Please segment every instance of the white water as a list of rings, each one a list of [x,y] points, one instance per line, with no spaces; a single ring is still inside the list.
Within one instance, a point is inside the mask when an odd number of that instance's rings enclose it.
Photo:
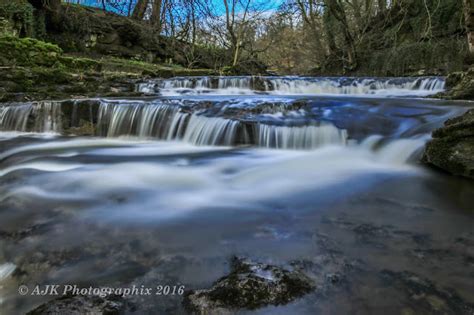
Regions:
[[[4,106],[0,106],[0,130],[19,131],[26,131],[28,117],[32,109],[32,104],[24,104],[22,105],[10,106],[6,105]]]
[[[294,149],[300,149],[317,148],[325,145],[336,144],[344,145],[347,141],[347,132],[344,130],[340,130],[329,124],[323,124],[319,126],[309,126],[293,127],[258,124],[257,126],[258,134],[258,145],[269,148]]]
[[[138,85],[138,91],[150,94],[158,94],[166,96],[174,96],[186,94],[231,95],[250,95],[262,93],[277,95],[329,95],[394,96],[428,96],[444,91],[445,83],[444,79],[436,77],[402,78],[368,78],[292,77],[199,77],[177,78],[154,81]]]
[[[270,148],[291,149],[314,149],[324,145],[346,143],[347,137],[347,131],[338,129],[327,122],[318,126],[274,126],[256,122],[252,124],[255,131],[254,139],[250,139],[246,128],[239,120],[216,117],[209,117],[196,113],[191,114],[182,112],[178,106],[165,104],[123,103],[114,103],[102,102],[99,111],[99,119],[98,124],[101,129],[101,134],[111,138],[123,135],[136,136],[142,138],[154,138],[172,140],[179,140],[196,145],[219,145],[230,146],[238,144],[256,145]],[[241,129],[240,139],[236,136]]]
[[[0,105],[0,130],[11,131],[33,131],[45,133],[52,133],[61,131],[62,124],[61,109],[61,102],[46,101],[22,104]],[[27,128],[30,119],[32,120],[30,128]]]
[[[13,166],[2,169],[0,169],[0,177],[4,176],[12,172],[19,170],[28,169],[41,171],[46,172],[61,172],[77,168],[82,166],[79,164],[63,164],[47,162],[36,162],[32,163],[27,163]]]
[[[425,141],[420,139],[411,141],[396,140],[374,151],[364,144],[354,144],[346,146],[328,146],[312,151],[289,151],[258,149],[244,149],[240,154],[217,158],[212,158],[212,163],[191,163],[186,160],[186,148],[176,160],[163,162],[124,162],[108,164],[89,164],[82,167],[58,165],[43,165],[44,172],[30,178],[8,191],[4,198],[26,202],[36,200],[90,201],[97,206],[82,214],[112,220],[125,217],[131,220],[175,218],[190,212],[203,209],[231,209],[238,205],[241,210],[258,208],[260,204],[272,200],[277,196],[280,201],[308,192],[321,193],[326,189],[342,189],[349,181],[375,174],[407,175],[419,172],[416,167],[406,164],[406,159],[423,145]],[[136,146],[103,149],[94,147],[96,140],[83,140],[87,154],[98,154],[103,157],[118,155],[127,156],[140,153]],[[49,155],[47,148],[56,152],[62,144],[63,150],[72,150],[78,145],[60,142],[44,144],[42,151],[30,150],[31,154]],[[118,192],[128,200],[124,203],[114,203],[112,208],[107,200],[107,196],[115,196]],[[160,153],[160,147],[174,144],[169,142],[154,142],[147,145],[149,151],[155,144],[158,148],[155,152],[157,158],[167,152]],[[32,168],[30,162],[17,169]],[[393,154],[387,160],[387,151]],[[364,181],[365,186],[371,181]],[[11,168],[8,173],[15,172]],[[87,141],[93,142],[87,146]]]
[[[185,141],[197,145],[218,145],[220,144],[229,146],[234,144],[237,130],[239,123],[238,121],[214,117],[209,118],[207,117],[192,115],[187,126],[183,139]]]

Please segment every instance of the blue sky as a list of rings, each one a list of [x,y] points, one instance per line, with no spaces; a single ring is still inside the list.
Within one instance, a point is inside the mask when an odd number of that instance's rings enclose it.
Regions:
[[[102,0],[65,0],[66,2],[75,3],[81,3],[79,4],[90,6],[102,8]],[[270,0],[265,2],[265,8],[268,10],[277,9],[283,2],[283,0]],[[128,13],[129,1],[122,1],[125,3],[118,10],[109,6],[107,10],[113,11],[117,13],[127,15]],[[216,13],[219,13],[221,10],[223,15],[225,11],[222,0],[212,0],[215,4],[214,8]],[[134,5],[138,0],[132,0]],[[253,2],[258,2],[257,0]],[[132,9],[133,11],[133,6]]]
[[[102,8],[102,1],[98,0],[66,0],[66,2],[73,3],[77,3],[79,2],[80,4],[90,6]],[[120,9],[119,10],[113,9],[109,5],[108,10],[114,11],[114,12],[126,15],[128,14],[128,5],[129,1],[124,1],[124,3]],[[135,4],[137,0],[133,0],[133,4]]]

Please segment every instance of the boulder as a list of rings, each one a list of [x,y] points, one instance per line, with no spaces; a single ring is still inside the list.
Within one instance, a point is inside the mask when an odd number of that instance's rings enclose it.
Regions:
[[[470,110],[463,115],[446,121],[444,127],[434,131],[432,140],[427,144],[423,158],[424,162],[444,170],[452,174],[466,177],[474,179],[474,110]]]
[[[129,311],[134,309],[120,296],[110,296],[103,298],[96,296],[66,296],[52,300],[41,305],[26,314],[29,315],[34,315],[61,314],[78,315],[82,314],[105,315],[113,315],[124,314]]]
[[[253,262],[239,258],[233,258],[232,265],[232,269],[230,274],[216,281],[210,289],[206,289],[193,291],[187,293],[184,300],[184,305],[189,312],[200,314],[232,314],[235,310],[242,309],[256,309],[268,305],[281,305],[286,304],[312,291],[314,287],[310,279],[299,271],[284,269],[276,266]]]
[[[446,84],[447,92],[443,93],[440,97],[451,99],[457,99],[470,100],[474,99],[474,67],[464,72],[454,72],[448,75],[446,79]]]

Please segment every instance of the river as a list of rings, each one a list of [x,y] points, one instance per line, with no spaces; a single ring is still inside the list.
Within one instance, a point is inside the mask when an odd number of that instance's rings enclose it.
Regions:
[[[290,268],[297,266],[318,283],[316,290],[288,304],[244,311],[253,314],[423,314],[431,313],[461,314],[474,304],[474,183],[428,168],[419,162],[424,146],[433,131],[447,119],[461,114],[471,107],[470,103],[422,98],[444,90],[443,78],[367,78],[241,77],[225,78],[201,77],[157,80],[140,84],[137,89],[149,96],[132,99],[97,99],[85,105],[95,136],[74,136],[63,132],[66,125],[81,124],[84,110],[74,109],[80,102],[35,102],[0,106],[0,306],[6,314],[23,313],[55,297],[47,296],[22,296],[17,293],[19,284],[76,284],[80,286],[183,285],[188,289],[206,288],[229,271],[229,258],[236,256]],[[185,313],[179,296],[131,297],[141,313]]]

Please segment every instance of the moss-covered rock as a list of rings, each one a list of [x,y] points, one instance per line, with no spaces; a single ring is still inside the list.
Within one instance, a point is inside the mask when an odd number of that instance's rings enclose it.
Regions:
[[[452,174],[466,177],[474,179],[474,110],[470,110],[462,116],[451,119],[446,122],[445,126],[433,132],[433,139],[427,144],[423,158],[424,162],[442,169]]]
[[[194,291],[187,294],[184,301],[185,307],[190,311],[199,314],[231,314],[240,309],[254,309],[269,305],[279,305],[286,304],[312,291],[314,287],[309,278],[297,271],[291,271],[275,266],[253,262],[238,258],[234,258],[232,262],[232,270],[230,274],[218,280],[211,289]]]
[[[68,314],[72,315],[89,314],[124,314],[134,309],[132,305],[126,301],[123,297],[112,295],[102,298],[98,296],[74,296],[64,296],[47,302],[28,312],[27,315],[52,314]]]
[[[56,45],[31,38],[19,38],[12,36],[0,37],[0,65],[5,66],[37,66],[35,65],[44,66],[52,66],[59,62],[58,59],[62,53],[62,49]]]
[[[446,80],[446,84],[447,92],[440,95],[440,97],[444,98],[453,99],[474,100],[474,68],[470,68],[468,71],[462,72],[456,72],[449,74]]]
[[[30,38],[20,38],[12,36],[2,36],[0,40],[0,65],[1,69],[0,84],[0,101],[14,101],[75,98],[105,96],[136,96],[135,87],[136,83],[141,80],[154,77],[162,77],[200,75],[212,75],[213,71],[205,69],[189,69],[176,65],[167,65],[153,64],[141,61],[109,57],[98,59],[86,58],[74,55],[64,55],[62,49],[56,45]]]

